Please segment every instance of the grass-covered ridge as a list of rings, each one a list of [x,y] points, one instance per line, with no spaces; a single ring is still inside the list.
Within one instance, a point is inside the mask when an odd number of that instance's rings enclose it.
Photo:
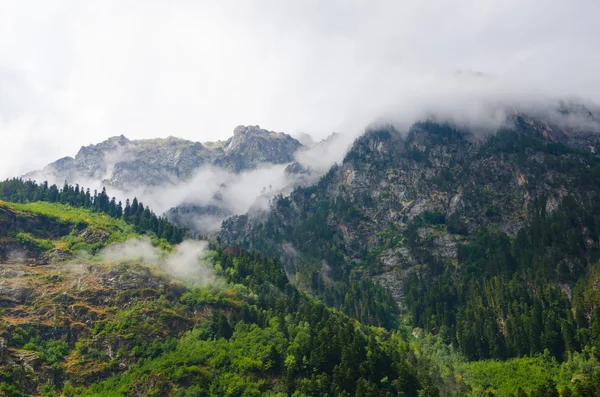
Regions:
[[[167,249],[173,248],[171,244],[164,239],[160,239],[152,233],[142,235],[136,231],[135,226],[126,222],[122,219],[112,217],[104,213],[84,208],[76,208],[66,204],[52,203],[43,201],[28,203],[12,203],[0,201],[0,211],[9,212],[14,218],[23,219],[10,225],[6,233],[22,243],[24,247],[39,253],[55,249],[72,252],[95,253],[100,249],[115,243],[122,243],[132,239],[146,238],[151,241],[153,245]],[[56,225],[62,225],[57,229]]]
[[[101,228],[108,231],[117,232],[123,232],[134,233],[134,227],[120,219],[116,219],[106,214],[96,212],[83,208],[76,208],[69,205],[57,203],[52,203],[40,201],[25,204],[17,203],[4,203],[5,207],[18,211],[41,214],[55,219],[62,222],[75,224],[84,223],[89,226]]]
[[[186,229],[177,227],[172,224],[163,216],[157,216],[150,208],[146,207],[135,198],[130,202],[128,198],[125,203],[109,197],[105,189],[98,193],[97,191],[91,192],[78,185],[73,186],[65,184],[61,190],[55,185],[50,185],[46,182],[39,184],[32,180],[25,181],[19,178],[14,178],[0,182],[0,200],[18,203],[44,202],[66,204],[76,208],[88,209],[96,213],[101,213],[113,218],[122,220],[129,224],[134,226],[136,232],[140,234],[150,234],[174,244],[179,243],[190,234]]]

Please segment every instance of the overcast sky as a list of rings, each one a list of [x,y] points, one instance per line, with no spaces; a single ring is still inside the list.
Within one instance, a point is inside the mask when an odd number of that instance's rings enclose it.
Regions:
[[[579,95],[599,102],[600,96],[600,3],[596,0],[410,1],[304,0],[182,1],[122,0],[116,1],[0,0],[0,177],[18,175],[66,155],[74,155],[80,147],[121,133],[130,138],[175,136],[202,141],[229,137],[235,125],[250,124],[288,133],[306,132],[318,138],[333,132],[358,131],[374,119],[401,113],[412,104],[434,99],[452,104],[454,98],[482,90],[507,95]],[[475,89],[457,77],[455,71],[481,71],[494,82],[479,83]]]

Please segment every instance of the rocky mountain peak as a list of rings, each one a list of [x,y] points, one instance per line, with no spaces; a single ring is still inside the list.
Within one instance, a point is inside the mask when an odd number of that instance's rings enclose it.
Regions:
[[[94,153],[104,152],[119,149],[117,148],[122,147],[127,145],[132,142],[123,135],[111,137],[104,141],[97,144],[93,144],[86,146],[82,146],[76,156],[85,156]]]
[[[269,131],[261,128],[258,125],[254,126],[246,126],[240,125],[235,128],[233,137],[228,140],[225,145],[225,150],[233,150],[246,144],[253,144],[257,145],[262,144],[268,144],[272,141],[279,140],[283,140],[287,145],[291,147],[295,146],[299,148],[303,146],[299,141],[287,134],[280,132]]]
[[[261,129],[259,125],[252,126],[248,126],[240,125],[239,126],[235,127],[233,133],[234,131],[234,137],[244,134],[248,133],[259,132],[257,133],[264,132],[269,132]]]
[[[257,126],[239,126],[234,129],[234,135],[226,141],[208,142],[205,147],[202,143],[171,136],[163,138],[131,140],[123,135],[111,137],[102,142],[82,147],[74,158],[66,157],[48,165],[43,170],[30,173],[24,177],[40,180],[48,180],[54,183],[61,183],[67,180],[72,183],[84,182],[88,185],[90,180],[123,189],[173,184],[190,179],[196,170],[205,165],[213,165],[236,173],[255,168],[263,163],[278,164],[292,162],[296,151],[302,147],[298,141],[286,134],[264,130]]]
[[[239,126],[234,129],[234,136],[227,141],[224,146],[225,155],[217,160],[214,164],[235,172],[239,172],[245,169],[251,169],[255,168],[262,163],[273,163],[278,164],[290,162],[294,161],[294,153],[304,146],[299,141],[289,135],[284,133],[265,130],[257,126]]]

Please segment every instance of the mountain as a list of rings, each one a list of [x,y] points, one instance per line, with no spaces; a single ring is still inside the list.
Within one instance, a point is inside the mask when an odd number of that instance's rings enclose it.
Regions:
[[[257,126],[239,126],[234,129],[234,135],[226,141],[223,147],[223,155],[213,161],[215,165],[236,172],[244,170],[256,168],[258,165],[266,163],[279,164],[292,162],[294,159],[294,153],[303,147],[300,142],[286,134],[271,132],[261,129]]]
[[[540,397],[552,395],[597,396],[600,368],[593,350],[573,354],[561,365],[547,354],[504,361],[466,361],[440,339],[398,326],[392,330],[365,326],[303,293],[288,279],[279,262],[242,249],[189,241],[173,246],[124,214],[108,214],[102,197],[90,206],[79,205],[72,186],[44,196],[45,186],[14,180],[0,183],[0,198],[18,200],[24,203],[0,202],[0,301],[0,394],[8,396],[215,396],[228,395],[251,396],[314,395],[359,396],[399,395],[410,396],[435,396],[512,395]],[[584,290],[596,299],[595,281],[591,280]]]
[[[185,239],[187,234],[136,201],[122,209],[103,192],[92,196],[73,186],[58,187],[15,179],[0,183],[0,325],[0,395],[13,396],[288,396],[491,396],[599,396],[600,370],[597,353],[598,266],[584,269],[569,303],[561,289],[516,278],[506,283],[497,278],[487,279],[490,268],[502,271],[501,265],[510,263],[505,236],[489,234],[474,236],[460,226],[456,231],[471,242],[458,249],[458,267],[463,266],[470,272],[469,295],[463,297],[468,310],[458,316],[483,323],[457,329],[456,338],[471,337],[475,348],[492,337],[500,338],[503,333],[492,329],[495,308],[511,311],[533,308],[518,318],[531,324],[527,333],[514,333],[526,344],[541,334],[544,347],[570,336],[566,355],[554,358],[555,351],[531,349],[516,359],[482,360],[457,351],[465,342],[454,342],[448,330],[412,328],[413,320],[405,316],[384,324],[388,329],[365,325],[299,290],[302,274],[286,274],[280,261],[234,246]],[[597,237],[597,212],[585,213],[587,231],[581,230],[578,207],[570,207],[566,212],[556,208],[560,223],[540,216],[524,229],[518,248],[544,258],[542,246],[553,241],[548,263],[556,256],[581,260],[593,259],[596,251],[580,246],[577,231],[588,233],[593,241],[583,241],[592,248]],[[524,142],[541,152],[564,160],[558,170],[580,176],[569,183],[595,185],[594,154],[536,139]],[[342,291],[367,320],[394,316],[385,310],[385,297],[375,285],[354,277]],[[446,299],[453,286],[436,271],[437,278],[429,279],[428,263],[414,269],[424,277],[413,281],[418,290],[411,291],[424,305],[440,305],[450,320],[453,304]],[[383,154],[385,145],[405,139],[389,129],[368,134],[355,144]],[[438,213],[422,211],[407,228],[433,228],[442,235],[450,225]],[[327,244],[333,244],[321,223],[312,221],[304,233],[313,238],[316,233]],[[318,187],[331,182],[338,166],[316,186],[296,190],[291,200],[302,190],[310,200],[317,197]],[[497,285],[520,299],[513,303],[495,290],[477,296],[478,279],[489,289]],[[328,255],[323,257],[332,265],[315,284],[337,281],[337,266]],[[449,134],[448,128],[425,123],[417,128],[442,136]],[[307,255],[311,252],[284,244],[289,256]],[[552,272],[532,261],[531,269],[552,276]],[[513,134],[503,143],[519,147],[521,143]],[[447,320],[439,313],[422,317],[434,321]],[[529,290],[540,291],[540,297],[518,296]],[[506,328],[521,326],[509,315]],[[422,244],[407,243],[415,256]],[[538,241],[537,252],[528,249],[528,244]],[[559,322],[561,333],[556,333],[554,323]],[[491,307],[480,306],[485,298]],[[502,145],[503,154],[512,152]]]
[[[389,127],[373,129],[357,140],[341,165],[333,167],[316,185],[296,189],[289,197],[279,196],[267,211],[229,218],[224,224],[219,238],[227,244],[235,244],[280,258],[297,283],[335,307],[366,322],[390,326],[390,317],[397,313],[390,303],[392,296],[411,325],[441,335],[446,342],[457,346],[462,354],[471,359],[518,357],[548,351],[558,359],[586,345],[600,343],[600,334],[590,330],[600,326],[596,305],[589,300],[598,293],[585,289],[597,279],[600,240],[599,231],[600,158],[597,154],[600,142],[600,118],[585,107],[559,106],[558,111],[527,114],[510,110],[505,127],[492,133],[431,121],[417,123],[405,132]]]
[[[295,152],[303,147],[300,142],[288,135],[260,129],[259,126],[239,126],[234,129],[234,135],[225,142],[204,144],[173,137],[156,139],[130,140],[123,136],[113,137],[103,142],[81,148],[75,157],[65,157],[50,164],[42,170],[29,173],[25,177],[42,181],[47,180],[61,183],[66,180],[72,183],[88,184],[93,181],[127,191],[133,188],[172,185],[190,179],[201,166],[211,165],[236,173],[245,170],[251,170],[262,164],[281,164],[293,161]]]
[[[261,194],[259,189],[240,197],[235,187],[241,184],[252,184],[248,179],[256,178],[253,172],[260,175],[265,187],[277,182],[284,185],[294,186],[303,176],[293,174],[282,181],[285,166],[294,162],[296,153],[307,149],[298,141],[287,134],[268,131],[255,126],[237,126],[234,131],[234,135],[226,141],[200,143],[172,137],[162,139],[130,140],[123,136],[113,137],[101,143],[81,148],[74,158],[68,157],[53,162],[42,170],[29,173],[24,178],[53,183],[61,185],[65,181],[96,190],[106,187],[120,199],[130,196],[135,196],[167,216],[172,222],[198,233],[205,233],[216,230],[226,217],[245,212]]]
[[[209,247],[204,243],[188,241],[176,246],[155,239],[153,232],[135,233],[132,223],[120,218],[65,204],[37,201],[25,204],[0,202],[0,245],[3,255],[0,261],[0,297],[3,303],[0,318],[0,394],[8,396],[42,395],[47,396],[94,396],[289,395],[360,395],[363,390],[412,396],[436,394],[437,387],[432,384],[425,360],[419,373],[408,364],[417,360],[400,335],[362,325],[302,293],[291,284],[277,261],[235,248]],[[174,272],[185,265],[193,275]],[[0,187],[4,198],[9,190],[4,182]],[[7,251],[20,252],[19,256],[3,254]],[[39,262],[49,254],[52,260]],[[18,182],[11,182],[13,192]]]
[[[289,194],[279,189],[261,188],[272,203],[256,205],[246,214],[229,218],[211,244],[190,239],[191,234],[136,200],[119,203],[104,190],[93,194],[76,186],[58,186],[15,179],[0,183],[0,266],[0,394],[13,396],[32,395],[351,395],[455,396],[459,395],[596,396],[600,385],[600,287],[600,196],[599,118],[590,107],[561,104],[555,109],[534,112],[509,109],[504,126],[496,131],[445,123],[433,118],[401,131],[389,125],[372,128],[356,140],[344,159],[313,184],[321,169],[306,166],[311,155],[318,160],[318,152],[300,152],[275,167],[298,184]],[[230,186],[244,174],[223,169],[234,165],[210,163],[230,179],[216,179],[217,191],[209,190],[214,206],[181,207],[171,212],[184,223],[198,213],[216,221],[233,213],[220,211],[237,191]],[[203,152],[235,151],[238,164],[251,167],[248,146],[267,154],[259,139],[249,146],[234,144],[230,141],[202,144]],[[124,140],[111,139],[85,156],[104,160]],[[257,168],[251,176],[254,186],[262,169]],[[238,138],[255,134],[243,130]]]

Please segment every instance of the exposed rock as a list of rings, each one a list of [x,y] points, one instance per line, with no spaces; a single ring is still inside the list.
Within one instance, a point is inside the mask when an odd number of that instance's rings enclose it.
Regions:
[[[384,266],[389,268],[404,269],[411,267],[416,264],[415,260],[412,256],[409,249],[406,247],[384,250],[380,255],[380,259]]]
[[[258,126],[239,126],[234,129],[234,136],[227,141],[224,146],[224,155],[214,161],[214,164],[232,171],[237,172],[246,169],[252,169],[263,163],[271,163],[278,164],[292,162],[294,153],[302,147],[301,143],[287,134],[269,131],[262,129]]]
[[[261,129],[257,126],[237,126],[234,131],[234,136],[224,142],[211,142],[206,145],[174,137],[140,140],[130,140],[123,136],[113,137],[98,144],[82,147],[74,158],[68,157],[60,159],[41,170],[29,173],[25,177],[41,181],[49,180],[55,183],[61,183],[66,180],[73,184],[82,181],[95,180],[126,191],[135,188],[173,184],[190,179],[198,169],[205,165],[213,165],[235,172],[252,169],[263,163],[278,164],[291,162],[296,151],[302,148],[302,144],[287,134],[274,132]]]
[[[401,309],[404,309],[403,301],[404,295],[404,281],[406,276],[412,271],[414,271],[414,268],[408,269],[396,268],[392,268],[374,277],[376,281],[377,281],[391,292],[392,296],[398,303]]]
[[[80,236],[86,243],[90,244],[94,244],[106,241],[111,234],[107,231],[91,227],[87,227],[80,235]]]
[[[0,338],[0,365],[4,365],[8,363],[9,361],[9,356],[8,347],[5,339],[1,337]]]
[[[301,174],[308,173],[311,171],[310,170],[306,168],[298,162],[293,162],[293,163],[287,166],[285,170],[286,174]]]
[[[594,164],[594,160],[585,153],[574,150],[565,158],[542,145],[529,148],[523,153],[511,146],[519,136],[527,143],[533,137],[549,145],[559,142],[589,151],[589,146],[598,149],[600,124],[596,119],[590,120],[596,126],[590,130],[555,123],[551,116],[546,120],[516,112],[507,118],[514,123],[513,131],[504,130],[495,136],[432,122],[418,123],[405,132],[396,131],[393,127],[371,130],[357,140],[341,165],[333,167],[317,185],[309,189],[296,189],[289,197],[274,201],[270,211],[257,216],[236,216],[225,221],[220,236],[223,241],[242,245],[270,254],[275,252],[290,271],[322,259],[308,253],[334,251],[343,257],[336,266],[365,262],[371,252],[379,252],[376,279],[390,290],[396,299],[401,299],[405,270],[439,263],[450,266],[456,263],[458,244],[469,240],[480,227],[503,231],[514,236],[531,218],[531,207],[539,198],[546,197],[546,210],[549,214],[558,207],[567,194],[580,202],[592,200],[587,191],[569,189],[573,182],[565,170],[555,166],[557,161],[570,161],[573,165]],[[289,256],[281,242],[299,240],[305,243],[293,245],[297,255]],[[307,226],[318,215],[322,220],[319,227],[327,231],[321,234]],[[585,242],[589,247],[596,243],[590,237]]]
[[[49,251],[42,254],[38,264],[45,264],[55,262],[64,262],[73,258],[74,254],[69,250],[53,249]]]
[[[29,287],[24,286],[17,284],[10,283],[6,281],[0,281],[0,297],[7,297],[12,300],[17,302],[22,303],[26,302],[33,294],[33,289]]]
[[[18,363],[22,366],[27,370],[31,372],[35,372],[41,365],[41,361],[39,357],[36,353],[29,351],[22,350],[14,352],[14,356]]]
[[[101,285],[117,290],[125,290],[129,289],[134,290],[142,287],[144,288],[159,289],[164,287],[169,281],[165,278],[160,278],[152,274],[152,272],[147,267],[141,266],[136,266],[120,265],[110,270],[109,272],[102,274]]]

